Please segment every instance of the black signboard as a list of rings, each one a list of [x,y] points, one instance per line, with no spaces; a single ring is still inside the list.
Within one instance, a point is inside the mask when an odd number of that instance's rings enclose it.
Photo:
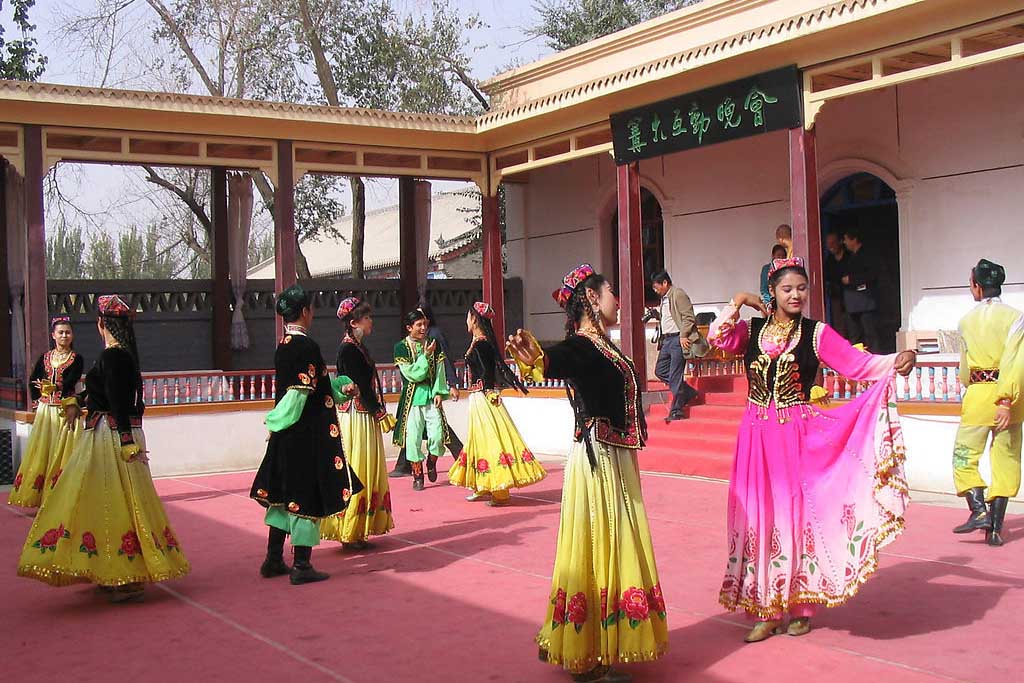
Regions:
[[[610,119],[616,164],[623,164],[643,159],[782,129],[794,128],[802,125],[802,101],[799,69],[793,65],[612,115]]]

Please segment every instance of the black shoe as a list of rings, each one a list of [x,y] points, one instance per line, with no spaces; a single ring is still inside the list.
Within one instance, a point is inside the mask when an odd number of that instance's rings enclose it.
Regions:
[[[260,575],[264,578],[273,578],[279,576],[290,574],[291,569],[284,561],[282,557],[271,558],[269,555],[264,561],[260,568]]]
[[[978,487],[967,490],[964,497],[971,512],[966,522],[954,528],[953,533],[961,534],[984,529],[990,529],[992,521],[985,503],[984,494],[984,488]]]
[[[300,586],[303,584],[314,584],[319,581],[326,581],[331,578],[331,574],[315,570],[312,564],[308,564],[301,566],[297,563],[292,569],[292,586]]]
[[[675,421],[687,419],[684,413],[680,411],[674,411],[668,414],[664,419],[664,422],[667,424]]]
[[[422,491],[424,488],[424,479],[422,474],[418,476],[414,476],[413,486],[412,487],[414,491]]]
[[[400,478],[409,476],[413,476],[412,475],[411,467],[410,469],[400,469],[396,467],[396,469],[392,470],[388,475],[389,478]]]
[[[435,456],[428,456],[426,466],[426,471],[427,479],[432,483],[437,481],[437,462],[438,458]]]
[[[989,545],[997,547],[1003,545],[1004,541],[1001,535],[1002,528],[1008,502],[1008,497],[995,497],[991,502],[991,528],[987,535],[987,541]]]

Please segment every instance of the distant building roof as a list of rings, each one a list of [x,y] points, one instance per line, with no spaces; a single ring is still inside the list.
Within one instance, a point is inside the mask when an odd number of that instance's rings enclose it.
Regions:
[[[436,262],[478,240],[480,235],[480,194],[473,185],[464,189],[432,195],[429,260]],[[364,268],[369,271],[395,267],[399,264],[399,206],[391,206],[366,213],[364,252]],[[335,237],[322,237],[302,242],[302,250],[313,277],[345,277],[351,273],[351,250],[352,216],[347,214],[334,224],[341,236]],[[249,269],[248,278],[273,278],[275,274],[274,258],[272,257]]]

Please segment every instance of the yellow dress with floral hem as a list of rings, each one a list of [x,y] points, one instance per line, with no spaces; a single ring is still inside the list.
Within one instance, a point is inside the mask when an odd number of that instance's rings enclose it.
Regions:
[[[382,432],[379,421],[372,414],[358,410],[355,401],[349,401],[347,409],[338,411],[338,421],[349,467],[363,484],[364,488],[353,496],[344,510],[320,521],[320,538],[348,544],[363,542],[370,536],[387,534],[394,526],[388,476]]]
[[[147,461],[138,457],[126,462],[122,457],[118,432],[110,427],[104,415],[82,433],[56,487],[39,510],[23,547],[18,566],[18,574],[58,586],[89,582],[109,586],[161,581],[185,575],[190,568],[154,487]],[[133,428],[135,444],[145,451],[145,437],[141,428]]]
[[[80,419],[71,424],[66,422],[61,406],[47,403],[41,401],[36,409],[24,456],[17,471],[8,504],[31,508],[39,507],[55,487],[73,451],[77,438],[82,434],[82,423]]]
[[[448,473],[448,483],[466,488],[477,493],[490,493],[525,487],[543,480],[547,472],[526,445],[500,398],[500,393],[495,391],[476,391],[470,394],[469,405],[468,435],[466,444]]]
[[[574,441],[566,461],[554,571],[544,622],[536,638],[542,658],[573,673],[586,673],[598,666],[658,660],[668,649],[667,609],[659,579],[643,497],[635,448],[615,445],[598,440],[598,425],[587,426],[597,466],[592,468],[584,441]],[[629,360],[604,340],[590,338],[598,352],[621,372],[625,380],[627,404],[638,405],[637,378]],[[521,375],[537,382],[545,380],[543,352],[532,367],[520,364]],[[551,357],[577,353],[581,346],[591,356],[594,352],[577,339],[567,350],[559,345],[548,350]],[[589,355],[582,364],[591,363]]]

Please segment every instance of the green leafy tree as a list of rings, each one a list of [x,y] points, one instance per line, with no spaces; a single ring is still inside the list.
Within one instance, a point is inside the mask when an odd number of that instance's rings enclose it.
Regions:
[[[10,6],[13,11],[14,25],[20,30],[20,39],[6,40],[4,36],[4,27],[0,22],[0,79],[9,80],[35,81],[43,74],[48,59],[39,52],[37,41],[31,34],[37,27],[29,21],[29,11],[35,4],[35,0],[11,0]],[[0,11],[4,10],[4,1],[0,0]]]
[[[540,20],[528,30],[530,34],[543,38],[548,46],[557,51],[563,51],[601,37],[630,27],[688,5],[695,4],[701,0],[541,0],[534,5]]]
[[[46,247],[46,272],[48,277],[56,279],[80,279],[83,274],[83,266],[82,255],[86,251],[80,228],[70,228],[65,225],[60,225],[48,239]]]
[[[117,279],[119,275],[117,247],[109,233],[99,231],[91,241],[85,261],[84,273],[85,279],[97,279],[102,280]]]

